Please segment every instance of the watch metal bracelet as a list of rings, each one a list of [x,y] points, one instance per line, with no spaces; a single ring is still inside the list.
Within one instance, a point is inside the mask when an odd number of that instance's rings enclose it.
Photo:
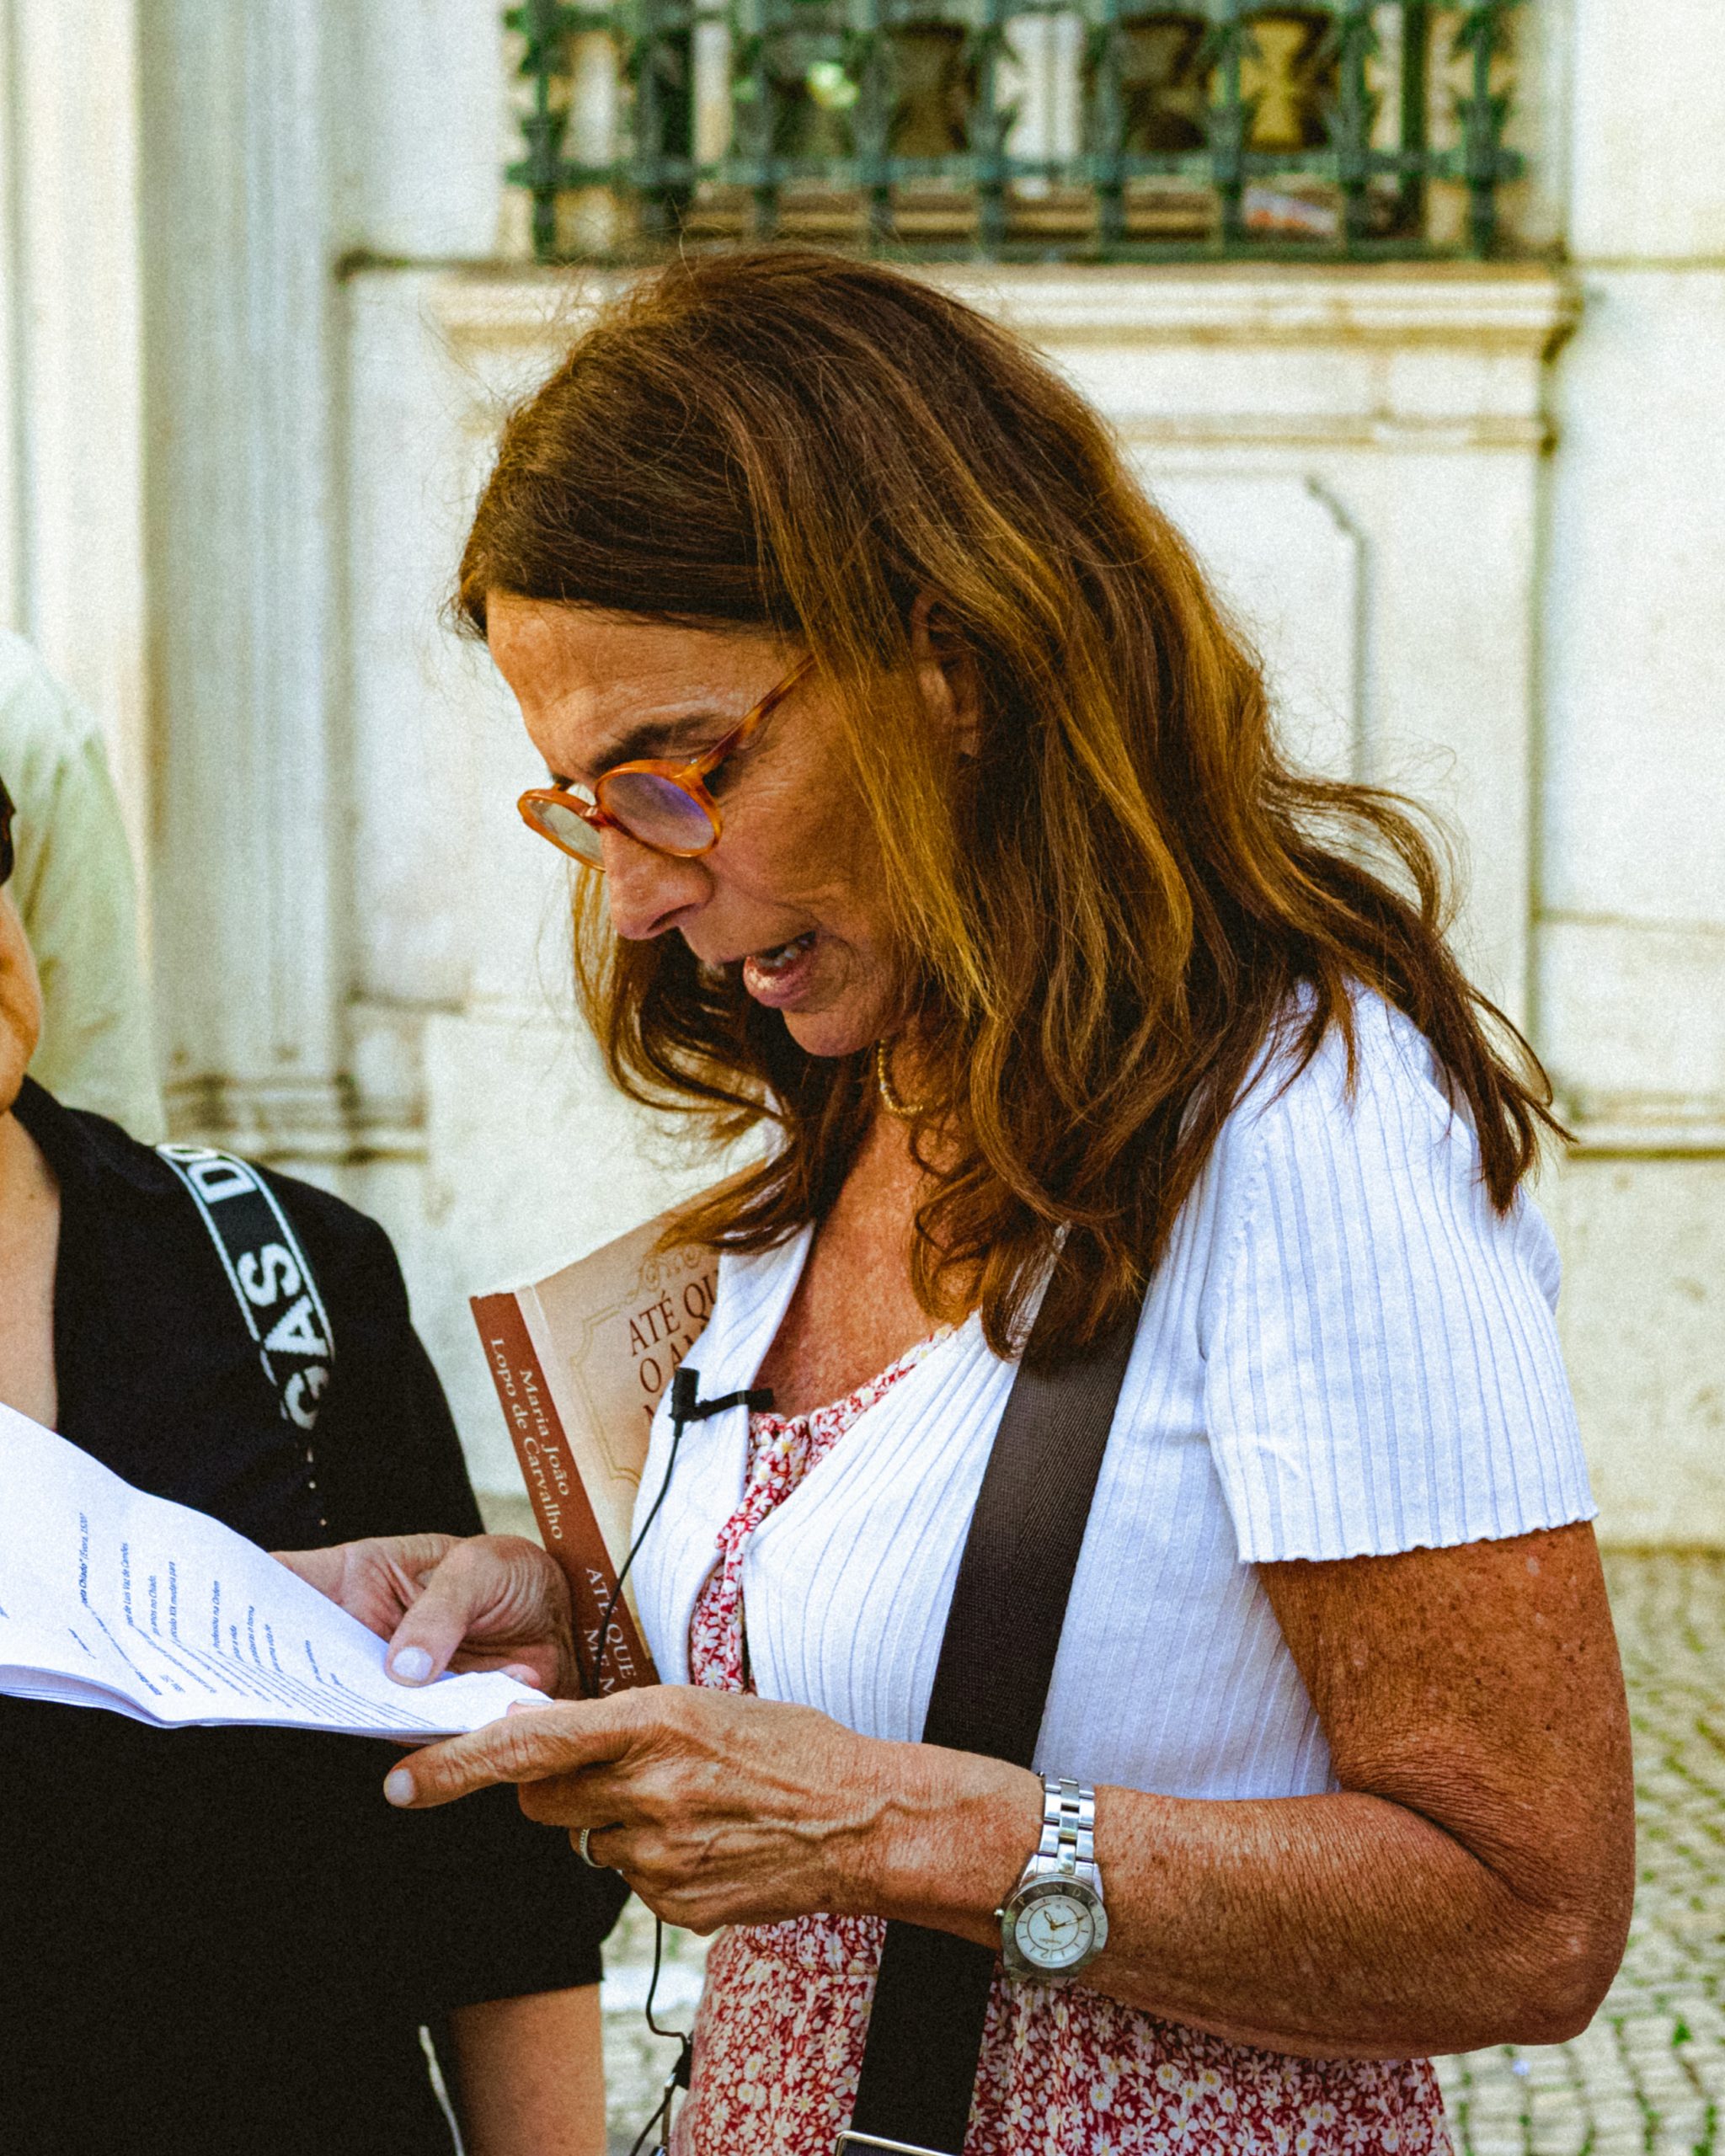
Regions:
[[[1074,1877],[1093,1887],[1097,1885],[1094,1843],[1095,1794],[1093,1788],[1065,1777],[1044,1776],[1044,1806],[1043,1828],[1035,1860],[1037,1871],[1044,1877],[1053,1873]]]

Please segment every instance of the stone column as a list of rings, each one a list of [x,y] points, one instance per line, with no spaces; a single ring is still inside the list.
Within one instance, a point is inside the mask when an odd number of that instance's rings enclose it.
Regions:
[[[156,850],[160,997],[170,1107],[177,1123],[264,1155],[340,1158],[350,1144],[343,1036],[347,808],[337,705],[341,661],[342,528],[334,461],[339,378],[331,361],[339,291],[329,271],[337,165],[330,93],[338,68],[330,13],[309,0],[143,0],[141,58],[148,550],[151,568],[152,679],[161,776]]]

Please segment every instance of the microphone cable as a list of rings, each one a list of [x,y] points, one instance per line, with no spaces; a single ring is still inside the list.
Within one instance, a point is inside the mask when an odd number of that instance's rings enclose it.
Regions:
[[[633,1538],[605,1608],[598,1639],[595,1668],[590,1684],[577,1638],[577,1662],[589,1697],[600,1697],[605,1659],[611,1649],[611,1625],[629,1573],[664,1504],[670,1490],[686,1427],[740,1405],[751,1412],[771,1410],[775,1397],[771,1387],[740,1390],[705,1402],[698,1399],[699,1374],[684,1364],[673,1374],[670,1385],[672,1438],[664,1476],[642,1526]]]
[[[599,1697],[606,1656],[611,1649],[611,1627],[626,1581],[668,1495],[686,1425],[740,1405],[750,1411],[772,1409],[774,1396],[770,1387],[741,1390],[703,1403],[698,1397],[699,1374],[683,1365],[672,1374],[671,1389],[672,1438],[664,1476],[643,1524],[633,1538],[605,1608],[598,1639],[593,1679],[588,1684],[579,1636],[576,1642],[578,1662],[589,1697]],[[669,2141],[675,2092],[691,2086],[692,2060],[692,2033],[660,2025],[654,2012],[663,1957],[664,1924],[655,1912],[654,1959],[644,2011],[649,2029],[656,2038],[677,2037],[680,2051],[659,2103],[633,2143],[629,2156],[639,2156],[650,2135],[659,2132],[652,2156],[663,2156]]]

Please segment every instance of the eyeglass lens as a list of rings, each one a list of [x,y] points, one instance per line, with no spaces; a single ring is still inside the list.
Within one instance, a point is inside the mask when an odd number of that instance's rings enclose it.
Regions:
[[[684,857],[703,852],[714,842],[716,833],[713,821],[701,804],[674,782],[653,773],[627,771],[609,775],[601,781],[600,794],[606,815],[630,835],[650,848]],[[602,833],[573,803],[537,797],[523,804],[533,823],[549,838],[585,862],[602,866]]]
[[[597,864],[601,857],[601,834],[571,807],[541,798],[528,804],[531,816],[546,835],[583,859]]]
[[[649,846],[683,856],[702,851],[714,841],[714,827],[706,810],[688,792],[669,779],[653,773],[626,771],[606,776],[600,783],[600,798],[604,808],[633,837]]]

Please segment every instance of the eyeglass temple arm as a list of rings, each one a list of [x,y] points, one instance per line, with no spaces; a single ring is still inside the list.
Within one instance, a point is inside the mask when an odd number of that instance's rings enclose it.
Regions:
[[[685,768],[684,776],[705,779],[715,767],[750,738],[773,710],[807,675],[815,664],[813,654],[806,655],[786,678],[770,691],[731,732]]]

